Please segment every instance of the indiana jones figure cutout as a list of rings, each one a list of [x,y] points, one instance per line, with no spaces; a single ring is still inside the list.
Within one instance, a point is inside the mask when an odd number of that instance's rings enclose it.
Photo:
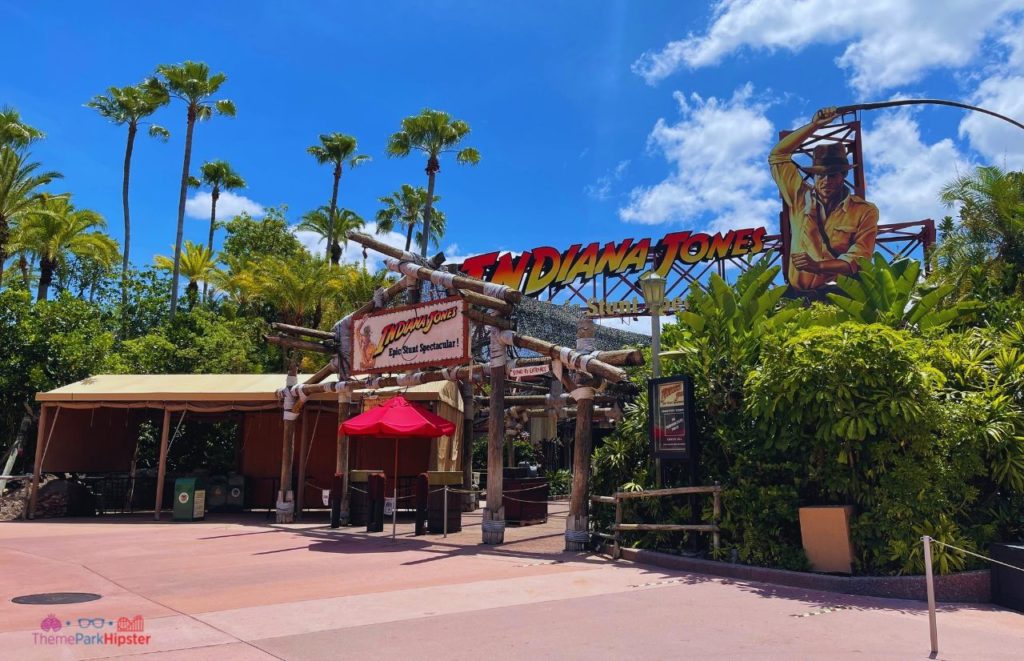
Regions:
[[[838,143],[823,143],[813,147],[811,167],[798,166],[791,157],[815,132],[831,123],[838,116],[834,107],[817,110],[810,123],[793,131],[780,140],[770,153],[769,160],[772,176],[789,210],[791,232],[787,278],[793,293],[801,295],[811,294],[833,283],[837,275],[854,275],[858,268],[856,260],[861,257],[870,259],[874,251],[879,213],[877,207],[849,190],[845,180],[846,174],[853,166],[848,162],[845,145]],[[813,189],[804,182],[800,169],[814,176]]]

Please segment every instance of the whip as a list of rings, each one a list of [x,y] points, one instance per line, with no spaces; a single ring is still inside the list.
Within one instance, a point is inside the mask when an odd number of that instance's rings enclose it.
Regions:
[[[954,107],[983,113],[1005,121],[1023,130],[1024,124],[1008,117],[987,109],[958,102],[939,99],[902,99],[889,101],[857,104],[836,107],[836,113],[843,114],[863,110],[869,110],[910,105],[940,105]]]

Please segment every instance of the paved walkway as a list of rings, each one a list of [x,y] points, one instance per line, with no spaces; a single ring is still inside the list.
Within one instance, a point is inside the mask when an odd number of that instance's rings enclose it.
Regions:
[[[141,654],[160,659],[319,659],[387,657],[405,659],[582,659],[623,658],[667,659],[716,657],[923,659],[928,657],[928,623],[921,603],[848,596],[724,580],[561,552],[566,504],[556,503],[547,525],[506,529],[506,544],[496,548],[480,545],[480,513],[464,515],[464,532],[448,536],[412,537],[411,524],[400,524],[396,542],[387,533],[367,535],[359,529],[331,531],[323,519],[276,526],[259,515],[212,517],[204,523],[156,523],[145,517],[0,523],[0,659],[100,658]],[[1024,648],[1024,614],[978,606],[944,605],[939,616],[940,659],[1019,659]],[[145,644],[46,645],[40,622],[51,614],[63,624],[57,635],[115,632],[117,619],[143,616]],[[16,595],[58,591],[101,593],[100,601],[64,606],[17,605],[9,601]],[[78,618],[102,620],[102,629],[79,628]]]

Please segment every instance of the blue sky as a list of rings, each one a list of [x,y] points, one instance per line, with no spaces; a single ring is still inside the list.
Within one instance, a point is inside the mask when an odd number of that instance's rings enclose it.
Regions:
[[[443,160],[437,187],[450,227],[441,247],[453,255],[663,234],[670,230],[775,225],[779,202],[764,162],[778,130],[796,127],[820,106],[903,97],[935,97],[966,101],[1024,119],[1024,2],[826,1],[736,0],[724,3],[591,1],[547,3],[421,2],[373,3],[211,2],[186,13],[180,3],[4,2],[0,7],[6,50],[21,56],[0,80],[0,105],[11,105],[48,136],[32,150],[37,159],[66,176],[56,189],[72,191],[76,205],[101,211],[115,237],[121,237],[120,187],[125,133],[82,105],[107,87],[138,82],[159,64],[198,59],[229,75],[221,95],[236,102],[238,117],[199,124],[194,140],[193,171],[206,159],[227,159],[250,184],[237,200],[222,198],[219,212],[287,203],[291,222],[330,199],[330,173],[304,152],[323,132],[351,133],[374,161],[343,176],[339,202],[371,220],[381,197],[403,184],[426,185],[421,158],[387,159],[382,149],[402,118],[425,107],[442,108],[472,125],[468,142],[483,154],[477,168]],[[881,208],[883,223],[945,215],[936,198],[939,186],[979,163],[1024,168],[1024,132],[987,118],[941,107],[864,114],[869,197]],[[184,106],[174,101],[154,118],[174,134],[166,144],[140,136],[136,146],[132,178],[133,262],[172,252],[185,122]],[[185,238],[205,240],[208,218],[200,197],[191,203]]]

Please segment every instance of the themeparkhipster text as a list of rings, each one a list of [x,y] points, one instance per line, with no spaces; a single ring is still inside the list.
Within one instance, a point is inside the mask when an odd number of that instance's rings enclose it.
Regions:
[[[575,244],[563,252],[551,247],[538,247],[516,256],[511,253],[491,252],[466,259],[459,268],[467,275],[522,291],[526,295],[536,295],[548,287],[563,287],[579,279],[588,281],[602,274],[623,275],[645,271],[649,258],[653,257],[654,270],[662,276],[666,276],[676,261],[686,264],[732,258],[763,252],[767,228],[757,228],[732,230],[711,234],[685,231],[668,233],[652,247],[652,239],[626,239],[617,243],[608,241],[602,248],[601,243]]]

